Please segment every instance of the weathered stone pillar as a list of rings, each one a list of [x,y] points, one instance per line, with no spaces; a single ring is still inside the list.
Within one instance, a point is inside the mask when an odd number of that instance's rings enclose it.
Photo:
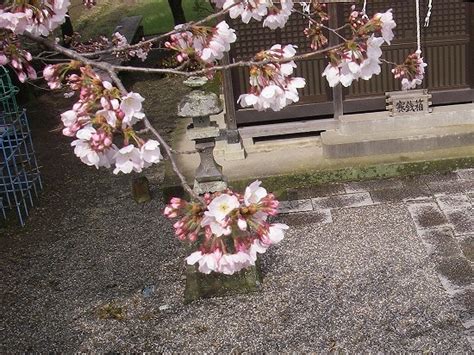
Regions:
[[[195,146],[200,156],[200,163],[195,174],[194,191],[200,194],[221,191],[228,187],[220,165],[215,161],[213,153],[216,143],[216,139],[221,133],[216,121],[210,120],[210,116],[222,112],[223,108],[217,95],[203,91],[202,86],[207,82],[207,78],[197,77],[191,77],[183,83],[194,89],[182,99],[178,106],[178,117],[191,117],[193,122],[187,127],[187,137],[195,142]],[[261,278],[258,268],[254,266],[231,275],[225,275],[213,272],[209,274],[200,273],[195,265],[191,266],[187,265],[186,274],[185,302],[189,303],[200,298],[229,295],[259,291],[261,282]],[[239,138],[238,131],[234,130],[237,134],[235,139]]]
[[[200,88],[207,83],[206,77],[191,77],[184,81],[184,84],[194,89],[182,99],[178,106],[178,116],[183,117],[191,117],[193,121],[187,128],[187,134],[188,138],[194,141],[196,149],[199,153],[200,157],[200,164],[196,171],[194,185],[194,191],[199,194],[221,191],[227,188],[227,184],[222,173],[222,167],[215,161],[213,153],[216,139],[220,134],[220,129],[215,121],[211,121],[210,116],[222,112],[223,108],[220,99],[213,93],[207,93]]]

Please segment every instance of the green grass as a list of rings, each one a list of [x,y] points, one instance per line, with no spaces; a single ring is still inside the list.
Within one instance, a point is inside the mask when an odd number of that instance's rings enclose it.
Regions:
[[[173,18],[167,0],[130,0],[126,1],[107,0],[100,1],[95,8],[88,10],[84,10],[73,3],[73,7],[71,14],[76,32],[80,32],[84,39],[95,37],[99,35],[103,35],[110,36],[113,30],[122,17],[129,16],[139,15],[143,16],[143,22],[144,30],[146,35],[166,32],[170,30],[174,27]],[[187,21],[195,21],[211,13],[211,8],[205,0],[183,0],[183,7]],[[126,2],[130,4],[124,4]]]

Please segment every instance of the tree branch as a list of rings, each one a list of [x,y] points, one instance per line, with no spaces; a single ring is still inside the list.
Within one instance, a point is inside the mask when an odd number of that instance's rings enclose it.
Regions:
[[[113,66],[108,63],[102,62],[98,62],[85,58],[76,52],[65,48],[44,38],[25,33],[25,37],[29,38],[29,39],[44,45],[49,48],[56,50],[58,52],[83,63],[101,69],[107,73],[123,95],[126,95],[128,92],[115,71]],[[175,160],[171,149],[167,143],[158,132],[151,124],[145,116],[144,121],[146,126],[155,136],[165,151],[171,162],[173,170],[179,178],[182,186],[189,195],[194,199],[198,201],[203,201],[198,194],[195,193],[188,184],[184,176],[179,169]]]
[[[146,44],[153,44],[174,34],[187,31],[193,26],[198,26],[211,21],[224,15],[228,13],[231,8],[241,3],[244,0],[237,0],[234,4],[228,7],[210,15],[196,22],[189,22],[183,25],[178,29],[174,29],[166,33],[156,36],[144,41],[140,42],[136,44],[129,44],[120,48],[120,50],[131,50],[136,49]],[[112,53],[117,50],[114,48],[104,50],[91,53],[85,53],[83,56],[86,58],[91,58],[99,56],[103,54],[107,54]]]
[[[144,121],[146,128],[150,130],[155,136],[165,151],[170,160],[173,169],[176,174],[180,180],[181,184],[187,193],[194,199],[203,203],[203,199],[196,193],[191,188],[188,184],[184,176],[180,171],[175,160],[173,155],[172,150],[166,142],[161,136],[158,132],[151,124],[149,120],[145,116]]]
[[[295,56],[291,58],[282,58],[277,60],[271,59],[260,61],[241,61],[224,65],[218,65],[208,68],[187,72],[175,69],[155,68],[148,68],[125,66],[111,66],[115,71],[122,72],[137,72],[148,73],[173,74],[185,76],[193,76],[206,74],[210,72],[222,70],[226,70],[239,67],[254,66],[262,66],[271,63],[282,63],[307,59],[324,53],[330,51],[341,48],[343,44],[339,44],[334,46],[315,51],[309,52]]]

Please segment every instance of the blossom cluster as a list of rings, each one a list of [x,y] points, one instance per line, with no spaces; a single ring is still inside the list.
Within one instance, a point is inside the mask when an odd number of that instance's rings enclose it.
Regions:
[[[282,28],[286,25],[288,19],[292,12],[294,5],[292,0],[280,0],[278,3],[271,0],[245,0],[241,1],[231,0],[217,0],[213,2],[220,8],[229,9],[229,16],[234,19],[240,16],[243,23],[249,23],[252,18],[257,21],[261,21],[264,17],[263,26],[271,29]]]
[[[5,65],[10,64],[21,82],[25,82],[28,78],[33,79],[37,79],[37,73],[31,65],[32,55],[21,47],[18,38],[13,32],[5,31],[0,31],[0,65]]]
[[[44,77],[51,89],[60,88],[64,80],[72,91],[79,92],[79,99],[71,109],[61,114],[61,119],[64,126],[62,133],[67,136],[77,138],[71,144],[74,148],[75,153],[87,166],[108,167],[115,166],[114,173],[128,173],[132,171],[141,172],[143,168],[159,162],[162,158],[157,141],[141,139],[132,127],[146,116],[142,111],[142,103],[144,99],[140,94],[131,92],[126,95],[121,95],[118,89],[109,82],[101,80],[99,76],[88,66],[82,66],[76,61],[69,64],[48,65],[43,72]],[[117,140],[115,136],[120,134],[123,136],[121,148],[114,144]],[[73,74],[68,73],[75,70]]]
[[[397,66],[391,71],[396,79],[401,79],[402,90],[414,89],[417,85],[421,85],[424,77],[425,69],[427,65],[423,60],[421,56],[421,51],[417,51],[409,55],[406,59],[403,64]]]
[[[230,275],[255,264],[258,253],[265,253],[268,247],[281,241],[288,226],[278,223],[270,224],[267,217],[277,215],[278,201],[262,187],[260,181],[255,181],[246,188],[244,195],[228,190],[218,193],[204,195],[204,204],[197,202],[190,202],[177,198],[172,198],[164,211],[164,215],[169,218],[180,218],[174,225],[175,233],[178,239],[191,243],[197,249],[185,259],[189,265],[198,264],[198,270],[203,273],[217,272]]]
[[[211,66],[215,64],[216,60],[222,59],[225,52],[230,51],[230,44],[236,42],[235,30],[231,29],[224,20],[214,27],[200,26],[191,26],[189,30],[183,32],[184,25],[179,25],[174,28],[178,32],[170,36],[170,41],[165,42],[165,46],[178,52],[177,61],[182,62],[190,60],[206,66]]]
[[[64,22],[68,6],[70,5],[70,0],[49,0],[37,1],[20,0],[16,1],[4,1],[0,8],[0,65],[4,65],[9,64],[14,70],[21,82],[25,82],[27,78],[34,79],[38,76],[30,63],[32,57],[30,53],[22,48],[17,36],[28,32],[33,34],[46,36],[57,27]]]
[[[83,5],[88,8],[90,8],[96,5],[96,0],[83,0]]]
[[[316,50],[326,47],[328,43],[328,38],[323,34],[324,23],[330,20],[326,11],[326,4],[313,1],[309,10],[312,15],[312,17],[307,28],[305,28],[304,33],[308,39],[312,40],[310,44],[311,49]]]
[[[28,32],[37,35],[47,36],[52,31],[64,22],[68,8],[70,4],[70,0],[51,0],[33,1],[23,0],[21,1],[15,1],[10,5],[3,5],[0,11],[0,28],[6,29],[16,34],[22,34]]]
[[[127,59],[134,57],[136,57],[144,61],[146,60],[149,53],[151,49],[151,42],[141,42],[136,45],[132,48],[128,48],[129,44],[125,36],[118,32],[115,32],[112,37],[112,42],[114,46],[114,52],[117,57],[123,57]]]
[[[352,32],[352,39],[346,41],[341,49],[330,51],[328,55],[330,62],[322,74],[327,79],[330,86],[333,87],[340,83],[346,87],[350,86],[354,80],[362,79],[369,80],[374,75],[380,74],[381,70],[380,66],[381,62],[380,58],[382,54],[381,45],[384,43],[390,44],[394,36],[393,30],[396,26],[391,9],[383,13],[377,13],[370,20],[364,13],[353,10],[349,18],[349,22]]]
[[[258,110],[265,110],[270,108],[275,111],[278,111],[290,104],[299,101],[299,95],[297,89],[305,87],[305,80],[300,77],[293,77],[293,72],[297,65],[290,59],[295,56],[296,52],[295,46],[290,44],[285,46],[277,44],[268,50],[258,53],[254,59],[257,62],[266,62],[266,64],[259,65],[255,65],[250,68],[250,92],[239,97],[238,101],[242,107],[252,106]]]

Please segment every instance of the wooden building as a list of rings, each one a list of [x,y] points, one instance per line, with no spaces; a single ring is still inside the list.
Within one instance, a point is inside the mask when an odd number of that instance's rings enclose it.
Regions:
[[[433,105],[440,105],[474,102],[474,4],[460,0],[434,1],[430,25],[426,28],[422,28],[422,44],[423,56],[428,64],[424,87],[429,89],[433,96]],[[278,135],[312,131],[323,131],[334,125],[333,91],[321,75],[328,61],[322,56],[298,62],[296,74],[305,78],[307,83],[306,87],[300,91],[300,102],[293,104],[279,112],[268,111],[258,112],[252,109],[242,109],[236,102],[239,96],[248,91],[248,68],[239,68],[226,75],[225,95],[227,112],[226,121],[228,128],[239,130],[241,136],[254,137],[263,132],[267,135]],[[308,20],[297,14],[293,14],[285,28],[273,31],[263,27],[261,22],[252,21],[247,25],[242,23],[240,19],[232,21],[232,26],[238,32],[238,40],[233,47],[230,56],[230,62],[250,58],[259,51],[267,48],[276,43],[297,45],[300,53],[309,51],[309,40],[304,36],[303,32]],[[369,14],[385,11],[392,7],[397,26],[395,30],[395,39],[391,46],[383,46],[383,57],[389,61],[400,63],[411,53],[416,50],[416,17],[414,0],[368,0],[367,8]],[[368,81],[361,80],[342,90],[344,114],[385,110],[385,92],[399,90],[400,84],[391,73],[391,67],[383,64],[382,73]],[[337,23],[343,24],[348,16],[351,4],[336,4]],[[427,8],[428,0],[421,0],[421,11],[423,20]],[[295,1],[295,7],[301,6]]]

